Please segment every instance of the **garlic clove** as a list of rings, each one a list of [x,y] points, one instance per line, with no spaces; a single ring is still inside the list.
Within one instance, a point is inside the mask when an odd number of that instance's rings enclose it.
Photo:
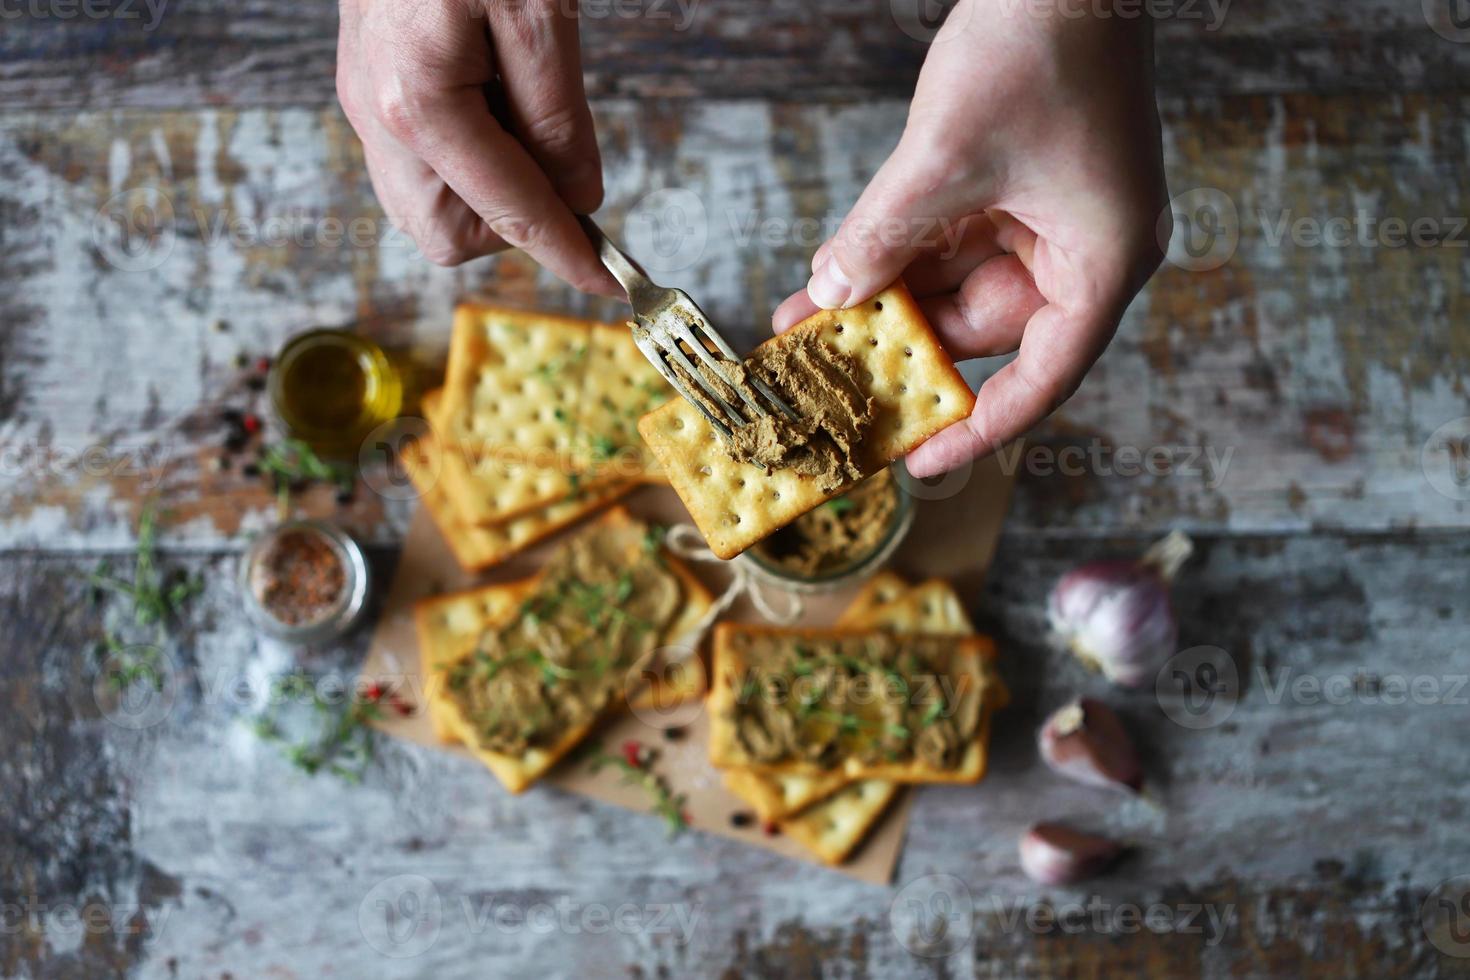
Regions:
[[[1088,785],[1109,788],[1121,787],[1134,792],[1141,791],[1144,777],[1141,761],[1130,737],[1120,718],[1105,704],[1092,698],[1081,698],[1057,710],[1046,721],[1038,734],[1038,746],[1042,758],[1054,772]]]
[[[1154,545],[1137,561],[1104,560],[1085,564],[1062,576],[1048,597],[1048,617],[1053,631],[1082,661],[1101,670],[1110,681],[1128,687],[1141,687],[1151,682],[1165,661],[1176,651],[1178,632],[1170,595],[1170,582],[1194,547],[1188,537],[1176,531]]]
[[[1099,874],[1115,861],[1122,851],[1122,845],[1108,838],[1083,832],[1056,823],[1039,823],[1031,827],[1019,841],[1020,866],[1032,880],[1045,885],[1063,885],[1078,882]]]

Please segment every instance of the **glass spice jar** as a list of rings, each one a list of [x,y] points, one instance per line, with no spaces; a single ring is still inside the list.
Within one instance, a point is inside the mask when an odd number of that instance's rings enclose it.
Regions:
[[[353,538],[332,524],[311,520],[287,521],[256,537],[241,559],[238,582],[249,618],[264,633],[282,641],[299,644],[329,641],[347,633],[361,616],[369,593],[370,575],[363,551]]]

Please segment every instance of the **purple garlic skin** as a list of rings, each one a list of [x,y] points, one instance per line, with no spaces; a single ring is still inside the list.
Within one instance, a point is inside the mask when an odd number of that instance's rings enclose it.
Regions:
[[[1120,718],[1106,705],[1094,699],[1082,698],[1059,709],[1050,716],[1041,728],[1038,738],[1040,754],[1048,766],[1057,773],[1085,784],[1105,788],[1121,788],[1137,793],[1143,788],[1144,772],[1137,751]]]
[[[1088,879],[1106,870],[1122,852],[1122,845],[1110,839],[1076,830],[1054,823],[1039,823],[1031,827],[1019,841],[1020,866],[1032,880],[1044,885],[1066,885]]]
[[[1061,577],[1048,598],[1048,617],[1052,628],[1081,660],[1100,669],[1111,682],[1134,689],[1152,683],[1164,663],[1177,651],[1178,630],[1170,595],[1170,580],[1193,549],[1189,539],[1176,531],[1155,545],[1139,561],[1105,560],[1084,564]]]

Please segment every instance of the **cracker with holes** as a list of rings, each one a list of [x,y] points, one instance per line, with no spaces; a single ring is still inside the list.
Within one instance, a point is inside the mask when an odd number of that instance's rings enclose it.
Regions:
[[[427,598],[415,603],[413,610],[422,674],[427,683],[426,699],[427,713],[436,737],[442,742],[453,743],[458,741],[445,718],[440,669],[441,665],[463,652],[467,644],[492,625],[508,618],[535,589],[538,579],[534,576],[514,582],[481,587]]]
[[[776,820],[782,831],[831,865],[844,862],[873,827],[897,795],[898,784],[886,780],[870,779],[853,781],[834,773],[818,776],[727,770],[723,779],[728,788],[755,808],[764,820]],[[974,632],[957,594],[947,582],[932,580],[912,589],[892,572],[883,572],[870,581],[839,618],[838,627],[883,628],[899,633],[919,631],[960,635]],[[986,684],[988,708],[999,709],[1010,699],[1007,690],[997,677]],[[981,733],[982,749],[988,744],[990,716],[987,711]]]
[[[426,709],[435,735],[442,743],[453,744],[460,742],[446,719],[442,665],[462,654],[483,632],[507,621],[535,591],[541,580],[537,575],[509,583],[488,585],[418,600],[413,610],[422,675],[426,680]],[[632,677],[626,685],[630,706],[664,712],[704,696],[708,682],[701,659],[691,657],[672,663],[651,663],[639,677]]]
[[[454,461],[443,456],[437,436],[425,434],[404,451],[403,458],[410,480],[459,565],[467,571],[479,571],[494,565],[584,518],[628,492],[635,484],[628,481],[599,483],[555,502],[492,524],[480,524],[466,521],[448,495],[445,479]]]
[[[797,413],[794,420],[776,412],[754,419],[723,437],[695,405],[679,397],[639,420],[639,430],[714,553],[727,559],[893,462],[944,428],[968,416],[975,398],[901,281],[857,308],[821,312],[756,349],[741,368],[769,384]]]
[[[789,818],[779,821],[781,831],[817,855],[827,865],[841,864],[860,844],[896,797],[900,787],[893,782],[881,780],[859,780],[847,784],[823,801]]]
[[[879,778],[902,782],[975,782],[985,774],[984,726],[995,702],[986,687],[993,682],[994,644],[986,637],[866,630],[782,630],[725,623],[716,627],[710,712],[710,760],[717,766],[777,774],[819,775],[836,771],[854,779]]]
[[[512,792],[521,792],[577,744],[599,720],[641,694],[644,669],[662,648],[680,643],[710,607],[714,599],[690,572],[662,550],[658,535],[617,507],[597,523],[555,552],[510,616],[487,625],[451,658],[435,657],[436,717],[453,737],[464,743]]]
[[[422,400],[423,412],[434,434],[433,444],[419,454],[418,477],[412,475],[414,460],[408,460],[412,477],[420,484],[433,485],[453,510],[456,524],[487,527],[503,526],[512,531],[521,531],[535,523],[515,526],[515,519],[555,509],[564,514],[581,511],[574,505],[579,501],[604,500],[633,486],[635,482],[606,475],[583,475],[567,467],[538,466],[444,440],[443,390],[426,392]]]
[[[831,795],[852,781],[841,771],[812,775],[796,773],[777,774],[733,769],[724,772],[724,785],[754,808],[763,821],[775,821],[792,815]],[[837,627],[864,628],[891,628],[899,632],[910,632],[912,598],[905,602],[897,601],[907,597],[910,587],[900,575],[886,570],[877,573],[866,583],[837,620]],[[932,633],[973,633],[962,613],[956,624],[933,623]],[[944,605],[945,610],[958,607],[958,597],[949,589],[956,606]],[[877,614],[880,609],[887,609],[882,615]]]
[[[576,318],[465,303],[456,309],[440,417],[445,441],[473,454],[513,460],[564,473],[598,473],[621,479],[658,480],[657,466],[636,435],[637,419],[663,402],[673,392],[638,350],[627,327]]]

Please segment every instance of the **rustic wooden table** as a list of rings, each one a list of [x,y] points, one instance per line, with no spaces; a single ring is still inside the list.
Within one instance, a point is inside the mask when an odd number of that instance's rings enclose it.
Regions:
[[[7,7],[0,43],[0,917],[0,972],[6,976],[951,975],[1447,975],[1467,972],[1470,918],[1451,902],[1470,876],[1470,764],[1466,760],[1470,534],[1467,159],[1470,149],[1470,38],[1450,2],[1171,3],[1159,28],[1159,73],[1170,183],[1189,216],[1235,213],[1214,253],[1166,266],[1132,307],[1114,344],[1073,401],[1035,435],[1000,552],[975,612],[1000,638],[1016,699],[998,729],[991,775],[982,786],[922,791],[894,886],[881,889],[695,832],[668,842],[658,821],[542,790],[511,801],[474,765],[398,744],[384,745],[360,785],[300,773],[250,732],[251,692],[287,663],[248,630],[230,578],[241,542],[272,515],[270,495],[236,465],[220,470],[223,409],[246,404],[250,361],[306,326],[347,324],[430,355],[443,348],[451,304],[470,293],[576,311],[594,309],[515,256],[446,272],[426,264],[385,223],[332,90],[336,16],[329,2],[36,3]],[[923,49],[924,23],[904,0],[670,2],[585,5],[585,49],[608,177],[607,223],[664,264],[723,322],[757,337],[773,303],[798,286],[822,224],[839,218],[895,141]],[[1226,650],[1241,679],[1233,714],[1207,729],[1175,723],[1152,691],[1108,694],[1140,738],[1164,804],[1159,811],[1062,783],[1039,768],[1031,736],[1038,719],[1073,695],[1106,687],[1044,643],[1043,598],[1054,577],[1078,559],[1134,552],[1170,526],[1190,529],[1201,545],[1179,591],[1184,643]],[[161,537],[169,562],[203,574],[206,586],[170,645],[177,696],[160,724],[129,727],[98,706],[94,648],[121,608],[89,604],[84,576],[102,554],[126,557],[141,506],[153,497],[169,513]],[[1018,871],[1014,839],[1030,821],[1075,818],[1139,842],[1136,855],[1082,891],[1034,887]],[[388,570],[409,506],[362,491],[342,513]],[[117,221],[146,204],[165,233],[127,249]],[[351,669],[361,639],[314,656],[312,670]],[[944,922],[949,944],[925,948],[917,931]],[[306,510],[332,511],[331,492],[307,494]],[[1451,927],[1426,931],[1425,910]]]

